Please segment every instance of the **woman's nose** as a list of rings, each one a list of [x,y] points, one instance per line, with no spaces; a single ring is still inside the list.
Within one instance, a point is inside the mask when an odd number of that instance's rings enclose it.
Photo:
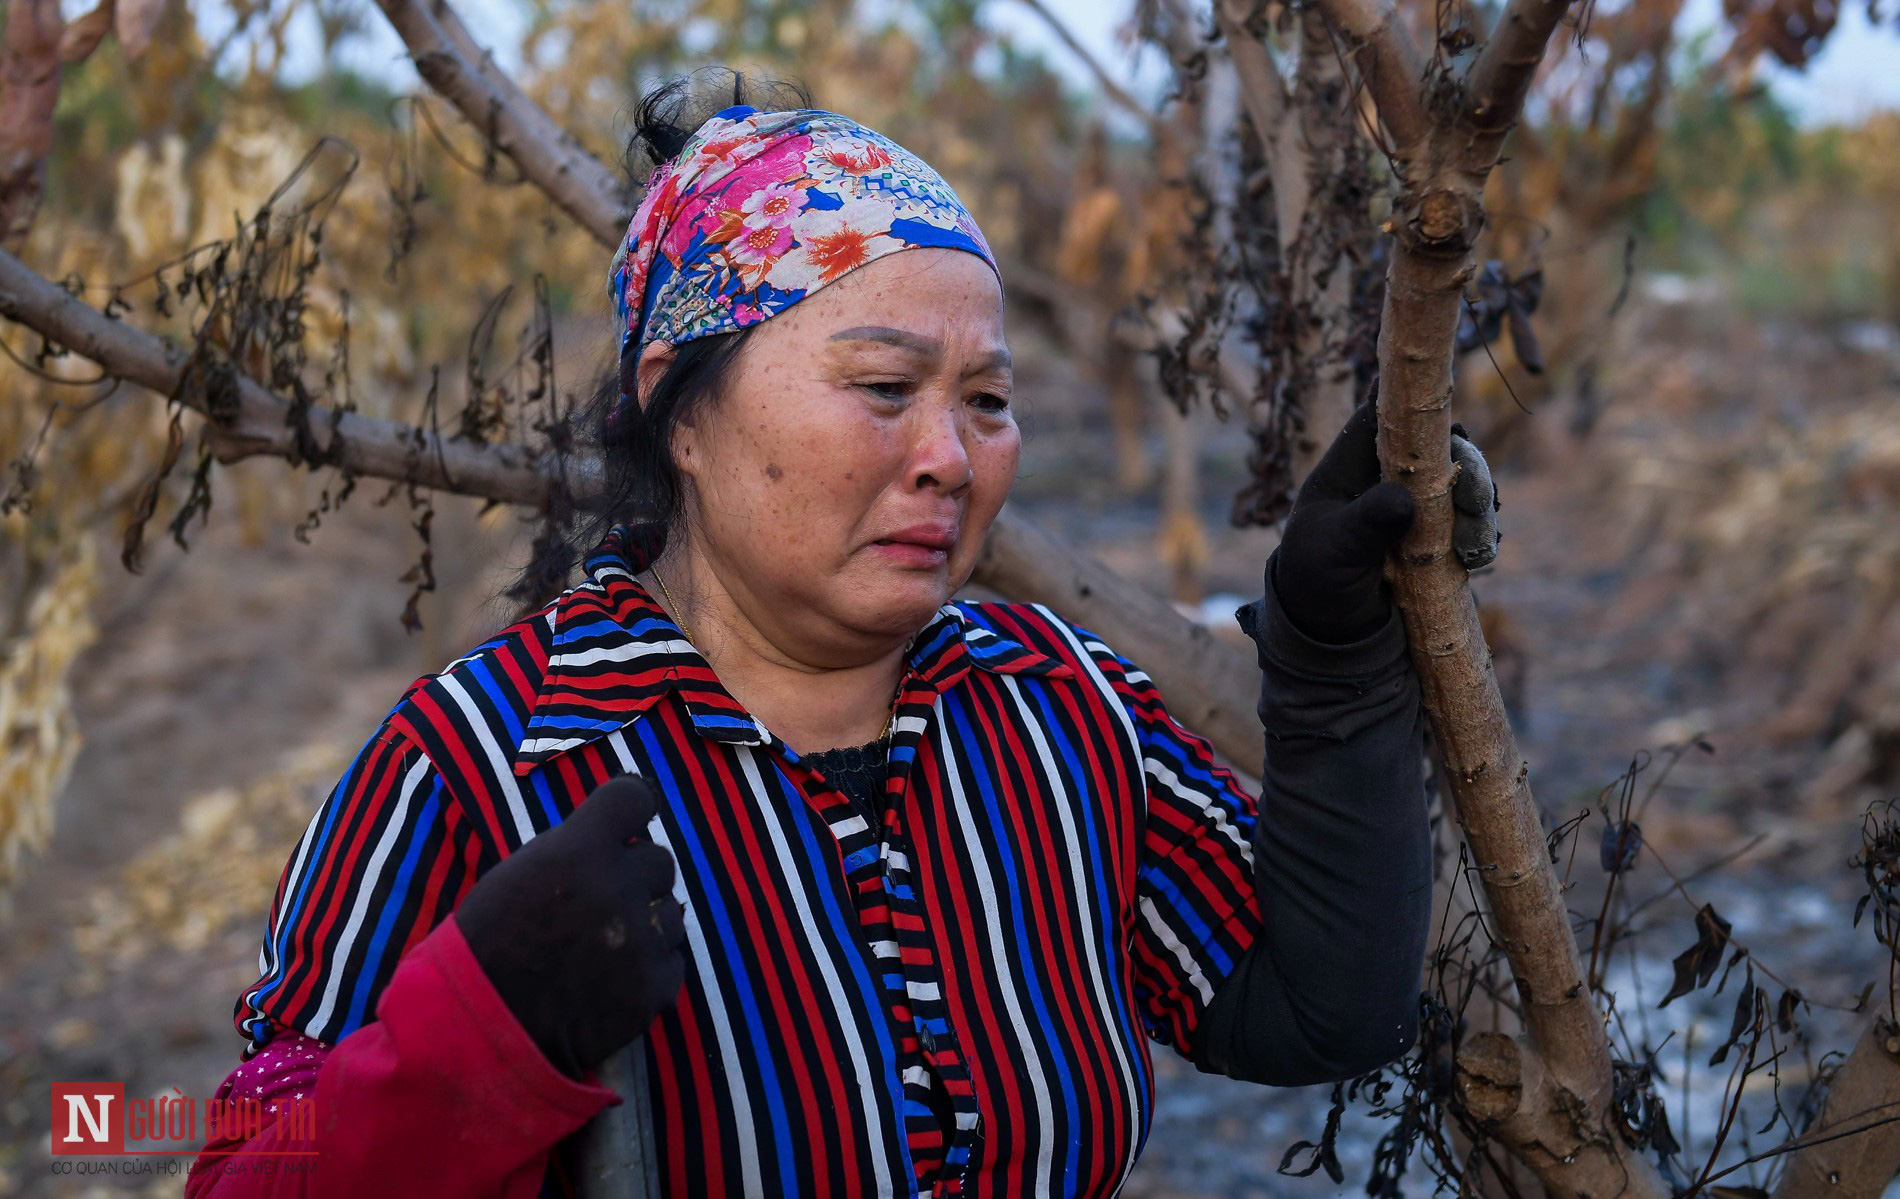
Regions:
[[[915,431],[908,473],[917,489],[935,487],[947,494],[957,494],[968,485],[973,477],[971,458],[966,445],[960,401],[923,404],[914,407]]]

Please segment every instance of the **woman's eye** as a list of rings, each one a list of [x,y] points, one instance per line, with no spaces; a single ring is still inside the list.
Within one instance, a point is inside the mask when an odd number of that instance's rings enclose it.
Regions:
[[[973,398],[973,402],[986,411],[993,412],[1006,412],[1011,404],[1008,396],[992,393],[981,393]]]
[[[886,380],[864,383],[858,385],[879,397],[888,400],[899,400],[904,398],[912,391],[913,384],[907,380]]]

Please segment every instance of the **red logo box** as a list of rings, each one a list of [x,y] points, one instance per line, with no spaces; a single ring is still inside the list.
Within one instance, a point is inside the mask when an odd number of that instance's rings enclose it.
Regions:
[[[124,1082],[53,1082],[51,1086],[51,1151],[54,1156],[124,1154],[125,1148],[126,1109]]]

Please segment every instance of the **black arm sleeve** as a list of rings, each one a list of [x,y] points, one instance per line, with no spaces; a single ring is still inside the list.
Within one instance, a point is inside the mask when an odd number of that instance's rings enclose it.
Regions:
[[[1263,677],[1258,709],[1266,744],[1259,817],[1253,842],[1255,885],[1265,925],[1261,936],[1220,984],[1198,1026],[1189,1057],[1201,1070],[1272,1085],[1297,1086],[1356,1077],[1394,1059],[1413,1045],[1431,901],[1430,837],[1422,779],[1422,728],[1417,686],[1396,608],[1384,628],[1362,641],[1335,647],[1310,640],[1289,623],[1272,589],[1270,563],[1266,596],[1236,613],[1242,627],[1255,641]]]

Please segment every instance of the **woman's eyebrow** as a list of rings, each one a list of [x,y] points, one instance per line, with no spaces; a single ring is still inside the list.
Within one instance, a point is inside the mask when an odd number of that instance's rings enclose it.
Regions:
[[[923,355],[934,357],[941,353],[942,345],[938,340],[909,331],[887,326],[858,326],[834,333],[828,341],[871,341],[889,345]],[[976,374],[994,370],[1005,370],[1011,368],[1011,356],[1007,348],[997,348],[965,374]]]

